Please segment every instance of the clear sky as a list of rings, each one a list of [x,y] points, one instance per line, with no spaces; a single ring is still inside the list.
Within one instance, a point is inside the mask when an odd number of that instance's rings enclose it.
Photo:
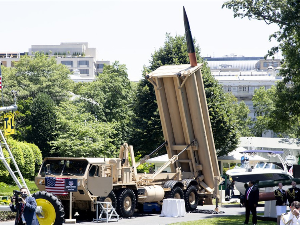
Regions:
[[[63,42],[88,42],[90,47],[97,49],[97,60],[117,61],[127,66],[129,78],[135,81],[140,79],[143,65],[149,65],[149,61],[154,51],[163,46],[166,32],[172,35],[184,35],[183,6],[185,7],[189,20],[193,38],[195,38],[201,49],[201,56],[223,56],[232,54],[248,56],[264,56],[267,52],[276,42],[269,42],[269,35],[278,29],[275,25],[267,25],[262,21],[234,18],[232,10],[222,9],[223,0],[110,0],[68,0],[52,1],[42,0],[30,1],[0,0],[0,41],[0,52],[25,52],[33,45],[57,45]]]

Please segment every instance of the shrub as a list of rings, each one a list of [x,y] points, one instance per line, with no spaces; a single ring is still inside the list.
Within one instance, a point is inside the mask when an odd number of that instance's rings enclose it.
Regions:
[[[24,178],[31,179],[35,176],[42,162],[42,157],[41,153],[39,149],[36,145],[17,141],[10,137],[8,138],[7,139],[7,143],[13,155],[21,173]],[[13,179],[12,178],[9,174],[3,163],[1,161],[0,166],[0,180],[9,183],[13,183]],[[17,171],[13,164],[12,160],[7,159],[7,162],[10,166],[13,171]],[[4,147],[3,149],[4,154],[7,158],[9,155],[6,149]]]

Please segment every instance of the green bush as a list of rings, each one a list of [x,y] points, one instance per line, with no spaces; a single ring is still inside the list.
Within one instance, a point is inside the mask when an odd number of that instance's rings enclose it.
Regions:
[[[23,142],[24,143],[19,143],[21,150],[22,148],[24,160],[25,164],[22,171],[21,168],[20,170],[22,173],[23,177],[28,178],[33,178],[35,174],[35,164],[34,155],[32,149],[28,144]]]
[[[7,177],[9,174],[8,170],[6,168],[3,163],[0,163],[0,178],[3,177]],[[3,151],[4,157],[8,160],[6,160],[9,165],[11,160],[12,159],[8,158],[9,156],[9,154],[6,149],[3,149]]]
[[[42,162],[42,157],[41,152],[37,146],[33,144],[31,144],[24,142],[20,142],[15,140],[10,137],[7,138],[7,143],[13,155],[21,173],[23,177],[29,179],[29,180],[33,179],[37,172]],[[12,178],[9,174],[3,163],[1,161],[0,166],[0,180],[10,184],[14,183],[13,179]],[[13,171],[17,171],[13,164],[12,160],[7,160],[8,163]],[[3,148],[4,155],[8,157],[8,153],[7,150]]]

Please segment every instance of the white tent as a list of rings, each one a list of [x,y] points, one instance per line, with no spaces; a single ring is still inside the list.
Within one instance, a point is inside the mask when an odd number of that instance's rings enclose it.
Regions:
[[[241,163],[241,158],[244,154],[240,152],[242,152],[248,150],[242,147],[238,147],[235,151],[231,152],[227,155],[218,157],[218,161],[221,163],[219,164],[221,173],[222,174],[224,166],[225,167],[229,167],[230,163]],[[250,166],[254,166],[257,162],[264,161],[269,161],[269,159],[256,155],[251,156],[247,155],[249,159],[249,164]]]
[[[231,163],[237,163],[241,162],[241,158],[244,154],[241,152],[248,150],[242,147],[238,147],[235,151],[231,152],[227,155],[226,156],[222,156],[218,157],[218,161],[221,161]],[[252,155],[248,156],[250,162],[251,161],[256,161],[254,162],[263,161],[267,161],[269,160],[265,158],[257,155],[251,156]]]

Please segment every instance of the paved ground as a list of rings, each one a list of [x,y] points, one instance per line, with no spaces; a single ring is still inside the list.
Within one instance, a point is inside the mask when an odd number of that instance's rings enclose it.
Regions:
[[[173,218],[175,217],[160,217],[160,214],[147,214],[143,215],[135,214],[133,218],[127,219],[121,219],[117,222],[108,222],[111,224],[117,224],[144,225],[166,225],[172,223],[188,221],[193,221],[201,219],[214,217],[219,216],[237,215],[241,215],[245,213],[245,208],[241,207],[238,206],[240,205],[222,205],[224,206],[219,206],[219,211],[223,211],[224,213],[217,214],[195,213],[188,213],[183,217]],[[214,210],[215,206],[199,206],[198,209],[203,210]],[[14,225],[14,221],[10,221],[8,222],[0,222],[0,225]],[[77,223],[86,225],[91,224],[96,224],[93,222],[85,222],[77,221]],[[258,212],[263,212],[264,208],[262,207],[258,207]],[[98,223],[102,223],[104,222],[100,222]],[[260,223],[263,224],[263,222]]]

